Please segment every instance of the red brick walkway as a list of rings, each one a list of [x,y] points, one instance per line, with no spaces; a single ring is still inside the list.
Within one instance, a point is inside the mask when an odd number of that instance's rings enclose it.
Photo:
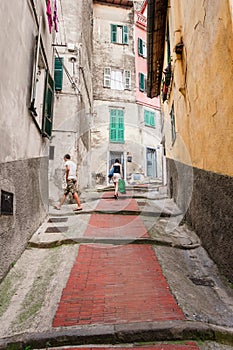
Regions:
[[[90,219],[88,226],[88,228],[85,233],[85,236],[91,237],[102,238],[130,238],[149,237],[145,227],[140,217],[136,215],[128,215],[106,214],[93,214]],[[121,194],[119,200],[115,200],[112,193],[108,193],[103,195],[103,199],[98,203],[96,210],[107,210],[118,211],[123,210],[138,211],[139,208],[135,199],[129,198]]]
[[[72,270],[66,286],[63,291],[59,306],[53,321],[53,327],[92,324],[115,324],[133,322],[179,320],[184,319],[184,315],[178,306],[170,291],[152,247],[145,245],[126,245],[120,246],[92,244],[80,245],[77,258]],[[118,237],[122,237],[123,233],[128,237],[131,233],[134,237],[147,234],[145,228],[139,216],[134,219],[117,215],[92,215],[88,226],[84,235],[97,237],[101,235],[105,237],[112,237],[113,232],[111,228],[121,222],[114,234]],[[113,202],[112,206],[119,205],[120,200]],[[131,207],[135,207],[135,200],[131,200]],[[114,221],[117,216],[119,221]]]

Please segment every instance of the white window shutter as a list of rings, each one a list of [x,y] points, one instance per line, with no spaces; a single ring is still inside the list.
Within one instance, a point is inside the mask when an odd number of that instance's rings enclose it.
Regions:
[[[111,68],[109,67],[105,67],[104,70],[104,87],[106,87],[110,88],[111,86]]]
[[[128,90],[132,89],[131,88],[131,71],[127,70],[125,70],[124,73],[124,88]]]

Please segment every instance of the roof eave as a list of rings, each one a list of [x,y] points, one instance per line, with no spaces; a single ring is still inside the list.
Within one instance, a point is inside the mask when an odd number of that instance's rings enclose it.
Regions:
[[[160,90],[162,75],[164,56],[164,47],[166,28],[166,20],[167,12],[168,0],[148,0],[147,17],[147,45],[148,49],[147,72],[147,95],[151,98],[156,97],[160,94]]]

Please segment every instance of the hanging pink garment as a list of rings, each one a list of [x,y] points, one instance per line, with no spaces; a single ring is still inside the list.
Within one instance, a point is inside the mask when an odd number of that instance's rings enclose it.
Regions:
[[[52,13],[51,9],[50,0],[47,0],[47,8],[46,12],[48,19],[49,30],[50,34],[52,30],[52,24],[53,22],[52,17]]]
[[[54,13],[53,20],[56,33],[57,31],[58,33],[58,22],[59,22],[57,14],[57,7],[56,0],[54,0]]]

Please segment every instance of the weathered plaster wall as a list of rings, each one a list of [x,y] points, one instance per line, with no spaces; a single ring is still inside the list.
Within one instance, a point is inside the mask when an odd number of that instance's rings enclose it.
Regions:
[[[144,122],[144,114],[143,103],[152,108],[156,105],[156,101],[152,101],[146,98],[141,100],[139,105],[136,102],[136,92],[138,89],[136,76],[139,72],[136,73],[135,66],[135,53],[134,10],[133,8],[116,7],[102,4],[94,4],[93,13],[94,22],[93,33],[93,76],[94,98],[95,102],[94,107],[94,114],[91,132],[91,136],[92,152],[91,157],[93,186],[101,182],[106,185],[108,181],[107,175],[109,171],[109,158],[111,152],[118,152],[123,153],[125,161],[124,165],[125,175],[126,179],[130,174],[139,172],[146,175],[146,147],[158,149],[158,169],[159,177],[161,174],[161,159],[159,145],[161,140],[160,117],[156,114],[156,122],[158,123],[155,128],[145,127]],[[131,90],[122,90],[112,89],[104,87],[104,67],[109,67],[113,69],[126,70],[131,70]],[[124,110],[124,143],[109,143],[110,108],[120,108]],[[129,36],[128,45],[111,43],[111,24],[127,25],[129,29]],[[132,163],[126,161],[127,154],[132,155]],[[114,17],[111,15],[114,11]]]
[[[135,26],[135,56],[136,78],[136,98],[137,102],[159,109],[160,109],[160,102],[159,97],[153,98],[148,98],[146,93],[139,90],[139,73],[143,73],[146,77],[147,75],[147,58],[143,57],[138,54],[138,38],[142,39],[146,44],[147,40],[147,30],[146,26],[144,27],[143,27],[136,23]],[[146,10],[147,12],[146,8],[144,13],[145,19],[146,17]],[[135,22],[137,19],[137,13],[135,16]]]
[[[0,158],[0,162],[8,162],[20,159],[25,159],[47,154],[48,152],[46,141],[42,140],[41,136],[36,127],[28,110],[30,104],[33,63],[33,51],[35,47],[37,31],[36,27],[30,7],[27,1],[22,4],[17,1],[13,7],[11,2],[4,0],[0,2],[0,20],[2,24],[2,29],[0,34],[1,48],[1,63],[0,72],[1,76],[0,91],[1,104],[0,105],[0,137],[1,141]],[[46,38],[47,22],[45,16],[45,5],[42,13],[43,19],[43,38]],[[48,58],[51,52],[48,48]],[[45,49],[47,44],[44,39]]]
[[[231,96],[233,82],[231,78],[233,71],[232,59],[233,55],[233,47],[232,16],[228,0],[206,0],[199,4],[190,0],[173,0],[169,9],[169,18],[173,73],[172,89],[168,100],[163,105],[163,110],[165,117],[165,129],[168,172],[168,187],[171,195],[176,201],[186,214],[185,218],[201,238],[203,245],[227,277],[233,282],[232,267],[232,229],[233,225],[232,200],[232,189],[233,164],[232,160],[233,132],[233,100]],[[171,136],[171,106],[174,101],[176,138],[173,144]],[[176,43],[180,42],[182,37],[184,45],[182,59],[174,53],[174,48]]]
[[[170,29],[172,51],[180,35],[184,39],[183,60],[177,60],[174,52],[172,52],[174,66],[175,98],[176,130],[187,148],[193,166],[218,173],[233,176],[233,170],[232,155],[229,151],[233,144],[233,121],[232,117],[233,101],[231,94],[233,87],[233,80],[228,78],[233,74],[232,60],[233,56],[233,42],[232,19],[228,0],[207,0],[198,5],[191,0],[185,1],[171,1],[170,17],[173,25]],[[183,162],[188,163],[187,159],[183,157],[179,143],[175,143],[172,148],[172,154],[168,152],[168,157],[174,157]],[[180,2],[180,8],[176,8]],[[182,30],[178,34],[176,30]]]
[[[13,215],[0,214],[0,279],[2,279],[7,271],[20,255],[26,246],[28,240],[45,218],[48,210],[48,139],[42,137],[28,109],[31,99],[32,78],[36,40],[38,30],[32,9],[30,1],[18,2],[13,3],[6,0],[2,0],[0,4],[0,18],[1,26],[0,39],[1,45],[0,49],[1,59],[0,76],[1,74],[0,91],[0,189],[13,194]],[[44,1],[37,1],[36,7],[37,15],[42,17],[42,26],[41,35],[50,72],[52,72],[52,37],[49,33],[46,12],[46,5]],[[43,96],[44,84],[41,91],[38,87],[37,94]]]
[[[78,186],[80,190],[90,186],[90,124],[92,117],[92,106],[93,102],[92,91],[92,59],[91,55],[92,47],[92,0],[75,1],[68,0],[63,5],[63,17],[64,19],[63,28],[65,35],[61,38],[67,46],[61,47],[57,47],[59,54],[64,60],[64,64],[76,87],[74,87],[64,70],[63,72],[63,84],[62,91],[56,93],[55,102],[53,138],[51,144],[54,148],[54,159],[50,159],[50,186],[50,202],[54,203],[61,197],[64,185],[64,165],[63,158],[66,153],[70,154],[73,161],[78,165]],[[74,47],[74,51],[69,49],[71,43]],[[74,64],[71,60],[74,59]]]
[[[109,101],[117,99],[123,100],[126,102],[131,102],[135,101],[135,92],[133,95],[132,90],[114,90],[103,87],[104,81],[104,67],[109,67],[117,69],[131,70],[131,79],[132,89],[135,90],[135,72],[134,49],[133,17],[133,11],[131,7],[130,9],[117,7],[116,10],[114,7],[95,4],[93,15],[94,19],[93,34],[93,43],[94,47],[93,56],[93,75],[94,97],[96,100],[101,99],[107,100]],[[111,35],[110,24],[128,25],[129,29],[129,44],[126,45],[111,43]],[[114,19],[112,14],[114,10]]]

